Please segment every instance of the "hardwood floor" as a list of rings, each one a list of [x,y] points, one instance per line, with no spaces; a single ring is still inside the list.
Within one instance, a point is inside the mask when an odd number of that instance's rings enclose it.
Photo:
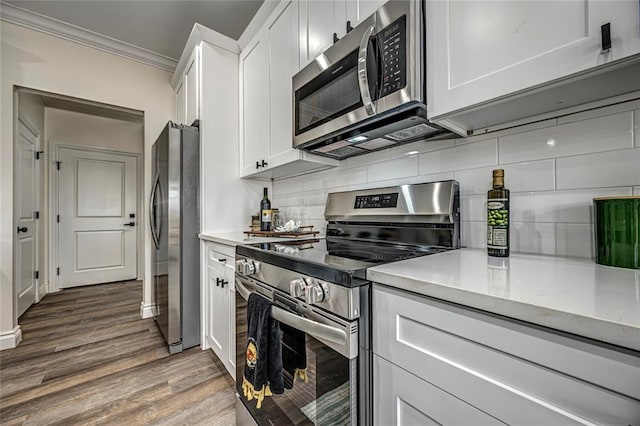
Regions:
[[[4,425],[80,424],[157,425],[181,425],[186,424],[235,425],[235,409],[234,383],[222,364],[211,351],[192,348],[171,356],[154,321],[140,318],[141,282],[130,281],[69,289],[45,296],[39,304],[32,306],[20,319],[24,341],[16,348],[0,352],[0,423]]]

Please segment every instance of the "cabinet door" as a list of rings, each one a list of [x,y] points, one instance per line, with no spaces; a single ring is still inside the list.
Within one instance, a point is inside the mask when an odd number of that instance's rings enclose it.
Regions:
[[[501,425],[501,422],[448,393],[378,356],[374,355],[373,369],[374,373],[374,424],[389,426],[393,425],[412,426],[442,425],[453,424],[484,425]]]
[[[346,3],[346,18],[353,28],[355,27],[378,10],[387,0],[348,0]]]
[[[242,76],[241,85],[242,95],[242,148],[241,171],[243,175],[257,171],[256,163],[260,163],[268,158],[269,127],[269,59],[268,33],[265,28],[258,36],[252,46],[248,48],[241,58]]]
[[[431,77],[429,91],[429,115],[434,118],[447,113],[545,83],[607,63],[640,52],[638,1],[562,1],[544,2],[528,0],[522,1],[448,1],[427,2],[427,74]],[[610,22],[612,48],[603,54],[601,47],[601,26]]]
[[[179,83],[176,89],[176,123],[184,124],[186,119],[185,114],[185,107],[186,109],[185,100],[185,90],[184,77]]]
[[[185,69],[184,88],[186,96],[185,101],[185,120],[184,124],[190,125],[199,118],[199,47],[196,47]]]
[[[297,41],[298,27],[297,11],[298,7],[298,2],[291,2],[269,27],[269,53],[270,57],[269,66],[269,104],[270,124],[269,165],[276,165],[280,162],[282,157],[292,152],[292,135],[293,129],[292,116],[293,102],[292,77],[298,69],[298,45]]]
[[[212,349],[223,362],[227,359],[228,353],[229,332],[228,313],[228,297],[226,289],[220,285],[220,281],[225,279],[225,271],[223,263],[208,265],[208,308],[207,306],[209,319],[207,326],[208,331],[207,336]]]
[[[300,68],[303,68],[333,44],[333,32],[340,33],[338,36],[343,35],[344,31],[339,29],[345,25],[345,22],[340,23],[336,22],[338,16],[344,16],[345,0],[339,1],[325,0],[321,1],[315,0],[301,0],[299,4],[300,40]]]

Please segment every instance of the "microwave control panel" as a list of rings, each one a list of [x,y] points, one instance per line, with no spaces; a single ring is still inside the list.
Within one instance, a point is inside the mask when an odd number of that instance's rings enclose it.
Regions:
[[[406,15],[403,16],[379,32],[377,36],[380,49],[382,69],[381,84],[379,94],[380,98],[406,87],[406,57]]]
[[[356,196],[356,199],[354,209],[371,208],[393,208],[397,207],[398,197],[398,193],[390,193],[388,194],[380,194],[372,195]]]

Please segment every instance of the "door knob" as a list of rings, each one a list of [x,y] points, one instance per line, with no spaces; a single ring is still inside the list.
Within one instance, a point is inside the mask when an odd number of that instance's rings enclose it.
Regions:
[[[125,223],[124,226],[131,226],[131,227],[135,226],[135,222],[128,222],[130,223]]]
[[[28,230],[28,228],[24,226],[20,227],[19,225],[17,228],[17,233],[26,233]]]

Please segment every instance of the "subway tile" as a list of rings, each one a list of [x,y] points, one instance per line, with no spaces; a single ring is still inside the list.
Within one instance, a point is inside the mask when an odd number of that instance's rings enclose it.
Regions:
[[[601,188],[606,187],[635,186],[640,184],[640,148],[635,148],[601,153],[556,159],[556,177],[557,189]]]
[[[486,221],[486,203],[487,195],[461,195],[460,200],[461,220],[466,221]]]
[[[557,118],[558,124],[563,124],[580,121],[591,119],[633,110],[634,109],[640,108],[640,101],[633,101],[631,102],[627,102],[589,110],[567,115]]]
[[[391,159],[405,157],[411,155],[415,155],[422,153],[453,147],[454,143],[454,139],[442,139],[444,140],[421,141],[411,143],[398,146],[389,149],[390,157]]]
[[[394,186],[400,185],[415,184],[443,181],[446,180],[453,180],[453,172],[443,172],[445,173],[440,173],[423,175],[406,178],[391,180],[390,184]]]
[[[626,112],[574,123],[551,127],[499,138],[499,164],[535,160],[547,158],[554,158],[628,148],[633,147],[632,112]]]
[[[499,167],[505,170],[505,185],[512,192],[539,191],[555,189],[554,172],[554,160],[540,160],[540,161],[503,165]],[[474,194],[486,194],[491,187],[492,183],[492,170],[498,167],[493,166],[474,169],[455,171],[453,172],[454,178],[460,182],[461,194],[467,195]]]
[[[498,131],[467,137],[456,136],[454,140],[455,145],[462,145],[467,143],[485,140],[492,138],[498,138],[515,134],[518,134],[544,128],[551,127],[557,125],[557,120],[554,118],[514,127]]]
[[[475,221],[462,221],[460,225],[461,239],[461,243],[462,247],[473,248],[486,248],[487,238],[487,229],[485,220],[481,222]]]
[[[391,158],[389,148],[384,150],[378,151],[372,153],[349,158],[343,161],[349,168],[364,165],[372,164],[387,161]]]
[[[367,179],[367,166],[362,166],[353,168],[335,171],[327,175],[326,186],[330,190],[336,187],[343,186],[349,184],[359,184],[366,183]]]
[[[287,194],[300,192],[303,190],[302,179],[298,177],[291,178],[279,180],[273,183],[273,194]]]
[[[636,186],[634,187],[633,188],[633,195],[640,196],[640,186]]]
[[[556,255],[586,258],[594,258],[594,243],[593,226],[589,224],[582,224],[560,223],[556,225]]]
[[[388,161],[383,163],[374,164],[367,166],[367,181],[372,182],[416,176],[418,175],[418,156],[409,156]]]
[[[452,171],[480,167],[493,165],[497,164],[497,139],[491,139],[485,141],[477,142],[431,152],[425,153],[419,155],[419,172],[421,175]]]
[[[532,222],[581,223],[585,224],[592,223],[592,210],[593,198],[598,197],[620,196],[631,195],[631,187],[621,188],[593,189],[584,190],[516,193],[511,196],[511,221]]]
[[[555,234],[555,224],[549,223],[513,222],[512,220],[510,230],[510,250],[514,252],[544,254],[554,255],[556,251]]]

